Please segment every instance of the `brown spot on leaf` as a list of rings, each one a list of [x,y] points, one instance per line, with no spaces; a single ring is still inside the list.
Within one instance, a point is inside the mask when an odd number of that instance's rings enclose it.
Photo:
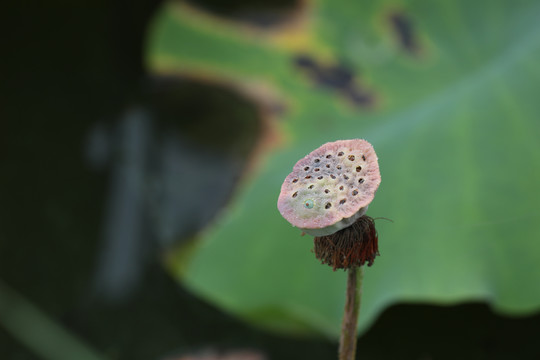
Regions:
[[[262,29],[270,29],[288,25],[295,20],[295,14],[303,10],[304,6],[301,1],[289,0],[275,0],[271,1],[259,0],[254,1],[232,0],[228,1],[214,0],[186,0],[186,2],[194,8],[211,14],[224,20],[246,24]]]
[[[404,50],[412,54],[417,54],[420,48],[418,42],[418,40],[413,23],[409,16],[402,12],[395,12],[390,14],[389,19],[392,29],[395,34],[400,45]]]
[[[373,94],[363,90],[364,89],[357,89],[353,88],[346,92],[345,94],[349,100],[357,106],[364,107],[371,107],[375,102],[375,98]]]
[[[341,63],[333,64],[326,64],[307,54],[299,54],[293,58],[293,64],[299,69],[318,86],[324,88],[336,91],[338,95],[342,96],[354,105],[361,107],[369,107],[375,103],[375,96],[373,92],[365,87],[359,84],[358,75],[349,67]]]

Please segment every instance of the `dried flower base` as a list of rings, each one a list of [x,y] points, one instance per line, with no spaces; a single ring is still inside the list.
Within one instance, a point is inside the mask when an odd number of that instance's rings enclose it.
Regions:
[[[333,267],[333,270],[340,269],[347,269],[363,265],[367,262],[368,267],[372,265],[376,256],[380,255],[378,249],[378,237],[373,218],[364,215],[351,225],[333,234],[314,238],[314,252],[317,259],[321,260],[322,263]]]

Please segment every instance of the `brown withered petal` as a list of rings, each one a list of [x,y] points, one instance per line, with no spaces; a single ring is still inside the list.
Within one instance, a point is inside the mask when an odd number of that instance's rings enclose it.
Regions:
[[[320,260],[323,264],[327,264],[332,267],[334,271],[337,269],[347,269],[364,265],[366,262],[369,267],[373,264],[375,257],[379,255],[378,246],[378,237],[373,218],[364,215],[350,226],[330,235],[322,236],[314,238],[314,251],[316,258]]]

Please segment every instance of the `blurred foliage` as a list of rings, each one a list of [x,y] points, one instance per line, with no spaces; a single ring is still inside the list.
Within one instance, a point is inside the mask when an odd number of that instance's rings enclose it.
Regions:
[[[6,329],[19,339],[24,344],[39,354],[45,359],[58,360],[80,359],[81,360],[103,360],[103,357],[74,336],[71,332],[63,328],[44,314],[43,312],[14,291],[0,280],[0,321]]]
[[[405,2],[391,0],[361,1],[306,1],[288,21],[270,30],[226,21],[179,2],[166,3],[156,16],[148,38],[147,63],[156,74],[178,74],[213,83],[226,84],[258,100],[262,109],[269,98],[281,104],[283,122],[274,121],[273,149],[257,154],[258,163],[228,209],[203,235],[204,241],[186,264],[183,255],[171,261],[173,271],[192,291],[228,310],[260,325],[288,332],[314,332],[337,336],[344,297],[344,274],[319,265],[310,252],[311,238],[303,237],[276,212],[276,200],[282,182],[297,160],[324,142],[348,138],[365,138],[373,144],[380,158],[382,184],[368,214],[394,219],[394,223],[378,221],[381,256],[366,273],[359,326],[363,331],[387,305],[398,302],[425,302],[449,304],[472,299],[487,301],[498,311],[510,314],[529,314],[540,307],[540,262],[539,223],[540,143],[540,104],[537,100],[540,71],[536,60],[540,55],[540,4],[536,1],[467,1],[435,2],[420,0]]]

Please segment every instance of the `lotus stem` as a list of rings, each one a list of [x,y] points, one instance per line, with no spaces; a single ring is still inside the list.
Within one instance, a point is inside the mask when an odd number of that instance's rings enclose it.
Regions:
[[[347,284],[345,304],[341,332],[339,348],[339,360],[354,360],[355,358],[357,338],[357,322],[359,314],[361,295],[361,289],[363,277],[363,267],[352,267],[347,270]]]

